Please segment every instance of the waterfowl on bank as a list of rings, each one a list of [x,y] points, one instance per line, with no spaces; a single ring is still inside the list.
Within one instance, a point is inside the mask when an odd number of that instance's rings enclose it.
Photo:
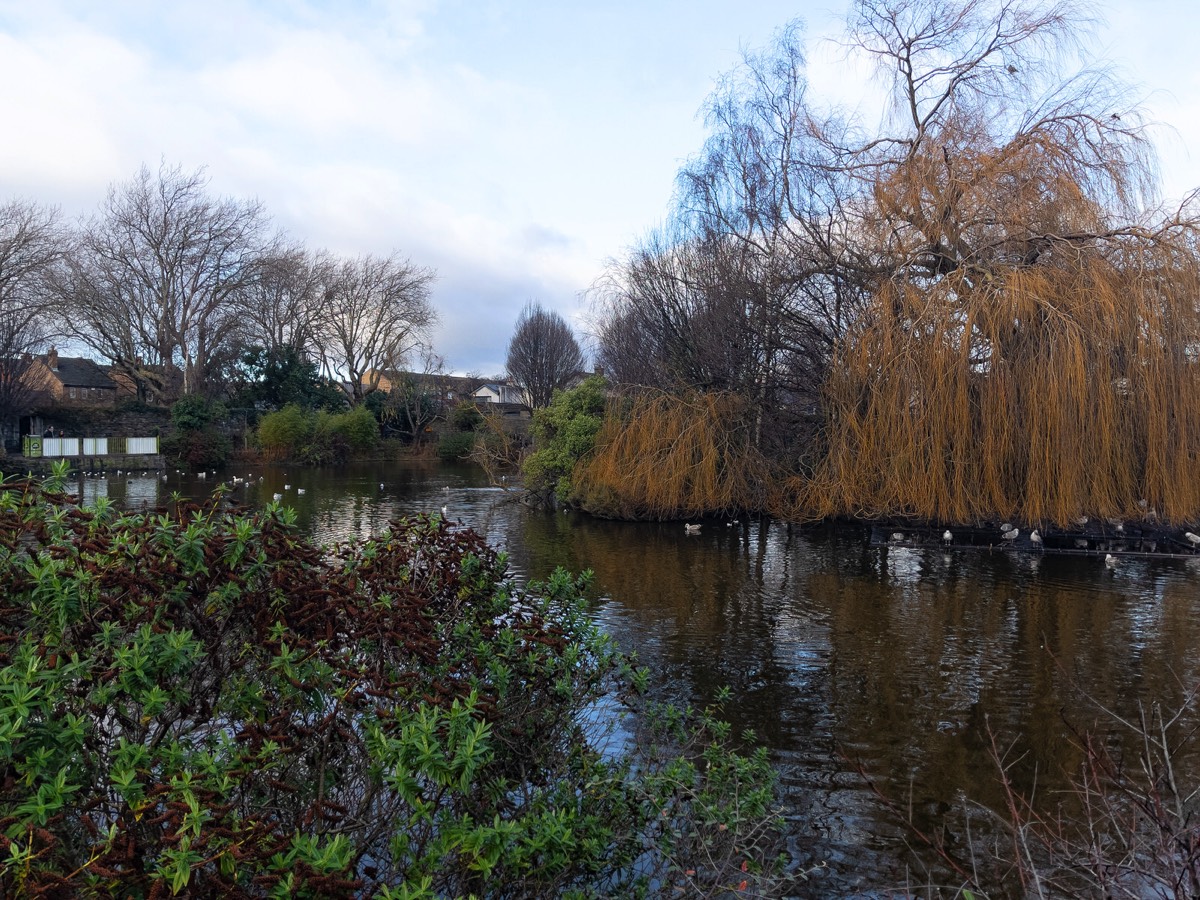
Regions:
[[[1199,545],[1200,547],[1200,536],[1190,531],[1185,533],[1184,537],[1186,541],[1188,541],[1194,552]]]
[[[1019,534],[1019,529],[1014,527],[1003,531],[1001,536],[1004,541],[1009,542],[1015,542]]]
[[[1030,533],[1030,539],[1031,545],[1041,548],[1044,548],[1042,536],[1036,528]]]
[[[951,531],[948,529],[943,532],[942,536],[942,540],[943,544],[947,545],[951,544],[953,540],[953,536]]]

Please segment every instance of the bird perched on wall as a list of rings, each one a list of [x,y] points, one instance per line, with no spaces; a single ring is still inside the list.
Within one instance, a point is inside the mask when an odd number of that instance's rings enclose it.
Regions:
[[[701,529],[701,525],[697,524],[685,523],[685,534],[699,534]]]
[[[1040,549],[1044,547],[1042,537],[1037,529],[1034,529],[1031,533],[1029,538],[1032,545]]]
[[[951,531],[947,529],[943,532],[942,537],[942,542],[946,545],[951,545],[953,538]]]
[[[1004,541],[1009,542],[1015,542],[1019,534],[1019,529],[1014,527],[1010,529],[1003,531],[1001,536]]]
[[[1194,552],[1199,545],[1200,547],[1200,536],[1190,531],[1185,533],[1184,538],[1189,542],[1193,549]]]

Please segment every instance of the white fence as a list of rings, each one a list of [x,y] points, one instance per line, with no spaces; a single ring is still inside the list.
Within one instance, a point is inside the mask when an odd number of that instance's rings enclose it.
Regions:
[[[23,454],[28,457],[59,457],[129,455],[153,455],[159,453],[159,437],[42,437],[27,435],[23,441]]]

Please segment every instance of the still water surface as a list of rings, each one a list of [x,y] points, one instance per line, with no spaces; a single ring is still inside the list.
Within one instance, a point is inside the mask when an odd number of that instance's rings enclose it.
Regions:
[[[1050,798],[1062,783],[1059,773],[1079,762],[1063,715],[1084,726],[1095,718],[1080,692],[1126,716],[1143,703],[1177,704],[1200,675],[1200,560],[1126,560],[1114,571],[1095,558],[1041,556],[1018,552],[874,547],[857,531],[792,528],[773,522],[706,522],[700,535],[686,535],[681,523],[612,523],[574,514],[531,512],[473,468],[409,462],[362,464],[334,470],[255,468],[234,496],[248,505],[262,505],[278,492],[297,510],[301,526],[321,542],[374,533],[405,514],[440,511],[485,535],[493,545],[507,551],[517,577],[540,580],[558,566],[595,571],[595,617],[625,649],[636,651],[669,696],[704,703],[728,685],[734,698],[725,711],[739,729],[752,728],[771,748],[783,774],[792,853],[807,865],[823,865],[811,884],[812,896],[879,893],[901,885],[907,853],[903,824],[873,794],[862,776],[868,774],[927,828],[946,820],[964,797],[993,806],[1000,802],[987,736],[989,727],[1013,762],[1017,782]],[[202,496],[218,482],[172,472],[163,480],[153,473],[82,479],[74,485],[86,501],[102,494],[129,507],[154,506],[173,491]],[[1197,751],[1185,744],[1185,765]]]

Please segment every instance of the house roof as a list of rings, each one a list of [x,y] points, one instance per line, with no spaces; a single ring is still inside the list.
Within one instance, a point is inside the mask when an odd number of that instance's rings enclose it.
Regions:
[[[109,389],[116,390],[116,385],[95,361],[84,358],[76,358],[59,356],[57,360],[57,368],[51,370],[54,376],[66,387],[79,387]],[[43,355],[40,360],[45,363],[47,358]]]

